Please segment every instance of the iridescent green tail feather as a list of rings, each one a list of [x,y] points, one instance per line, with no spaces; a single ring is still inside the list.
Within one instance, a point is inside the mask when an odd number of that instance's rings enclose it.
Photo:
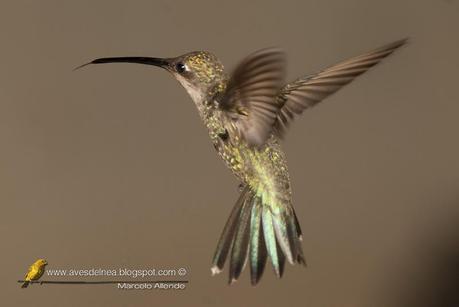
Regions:
[[[293,208],[289,203],[276,206],[276,210],[269,204],[263,204],[262,199],[254,194],[247,185],[235,205],[225,226],[216,249],[213,261],[212,273],[216,274],[221,272],[229,254],[230,256],[229,282],[232,283],[238,279],[248,260],[250,262],[251,280],[252,285],[257,285],[263,273],[268,256],[276,274],[280,278],[283,274],[285,259],[292,264],[298,263],[305,264],[304,258],[301,246],[301,230]]]

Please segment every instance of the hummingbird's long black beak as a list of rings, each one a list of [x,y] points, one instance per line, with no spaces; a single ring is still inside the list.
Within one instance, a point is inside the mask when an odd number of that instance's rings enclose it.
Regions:
[[[167,68],[170,62],[169,60],[164,58],[144,57],[111,57],[107,58],[99,58],[85,64],[78,66],[73,70],[79,69],[88,65],[93,64],[119,63],[135,63],[139,64],[150,65],[165,68]]]

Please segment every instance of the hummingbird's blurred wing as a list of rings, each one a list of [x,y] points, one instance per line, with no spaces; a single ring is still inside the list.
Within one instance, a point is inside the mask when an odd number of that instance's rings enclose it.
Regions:
[[[249,146],[261,146],[271,134],[273,125],[279,111],[279,106],[276,97],[284,84],[286,63],[285,56],[281,50],[276,48],[266,48],[258,51],[250,55],[239,64],[230,78],[227,88],[220,100],[220,107],[234,125],[238,134],[246,141]]]
[[[406,38],[386,45],[377,49],[359,56],[347,60],[314,74],[299,78],[295,81],[284,86],[277,97],[278,103],[281,107],[274,125],[274,131],[278,136],[282,137],[285,132],[288,125],[293,119],[295,114],[300,114],[306,109],[315,105],[344,86],[352,81],[358,76],[365,72],[370,68],[378,63],[384,58],[406,43]]]

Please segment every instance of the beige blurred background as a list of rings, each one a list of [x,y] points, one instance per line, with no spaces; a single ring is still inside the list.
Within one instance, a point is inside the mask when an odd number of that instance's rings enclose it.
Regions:
[[[2,306],[285,306],[457,306],[459,247],[459,132],[458,56],[459,2],[454,0],[406,1],[229,1],[29,1],[2,1],[0,12],[0,182],[2,262],[0,292]],[[128,55],[173,56],[200,49],[213,51],[230,68],[255,49],[275,45],[285,48],[289,56],[289,78],[292,79],[408,35],[410,44],[319,106],[307,112],[293,126],[285,144],[293,183],[295,206],[303,228],[307,268],[287,266],[283,280],[276,280],[269,266],[259,286],[250,287],[247,269],[237,284],[227,287],[227,271],[216,277],[210,276],[210,263],[220,232],[238,195],[237,182],[216,155],[191,100],[175,80],[161,70],[141,65],[105,65],[72,72],[72,68],[96,57]],[[190,283],[185,291],[121,291],[110,285],[35,285],[23,291],[16,282],[36,258],[45,257],[53,268],[188,268]]]

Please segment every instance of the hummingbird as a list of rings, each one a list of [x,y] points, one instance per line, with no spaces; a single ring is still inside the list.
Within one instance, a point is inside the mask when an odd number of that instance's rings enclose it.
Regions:
[[[298,219],[292,204],[292,192],[285,154],[281,147],[281,143],[291,122],[305,110],[314,106],[347,84],[405,44],[405,38],[344,61],[320,71],[303,76],[290,83],[286,83],[286,57],[284,51],[273,46],[253,52],[240,62],[230,75],[226,73],[220,60],[213,54],[207,51],[196,51],[172,58],[142,57],[137,56],[98,58],[77,68],[92,64],[121,63],[134,63],[155,66],[168,71],[186,90],[194,103],[203,122],[208,130],[211,141],[218,154],[240,182],[240,194],[222,232],[213,258],[211,270],[213,276],[221,272],[228,258],[229,264],[229,284],[236,282],[248,262],[250,269],[251,284],[256,285],[262,277],[268,258],[278,278],[282,277],[285,263],[307,265],[302,248],[302,233]]]

